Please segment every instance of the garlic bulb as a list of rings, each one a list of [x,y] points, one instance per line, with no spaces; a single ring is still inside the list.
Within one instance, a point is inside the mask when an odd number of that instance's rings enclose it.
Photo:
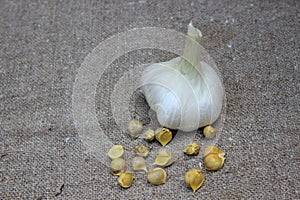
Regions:
[[[201,32],[190,23],[188,26],[188,32],[183,56],[177,57],[166,62],[156,63],[151,65],[146,68],[142,75],[141,80],[142,89],[150,108],[156,112],[158,121],[162,126],[174,129],[179,129],[183,131],[192,131],[212,123],[217,120],[221,112],[222,104],[224,93],[221,80],[214,69],[206,63],[202,61],[200,61],[202,48],[199,43],[202,36]]]

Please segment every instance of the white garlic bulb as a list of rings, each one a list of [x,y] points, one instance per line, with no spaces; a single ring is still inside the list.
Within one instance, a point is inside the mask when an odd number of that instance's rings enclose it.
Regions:
[[[183,56],[177,57],[166,62],[156,63],[151,65],[146,68],[142,75],[141,80],[142,89],[150,108],[156,112],[159,123],[163,126],[173,129],[179,129],[183,131],[192,131],[212,123],[217,120],[221,112],[224,93],[221,80],[215,70],[205,62],[201,61],[201,51],[203,49],[199,43],[202,36],[201,32],[190,23],[188,27],[188,32]]]

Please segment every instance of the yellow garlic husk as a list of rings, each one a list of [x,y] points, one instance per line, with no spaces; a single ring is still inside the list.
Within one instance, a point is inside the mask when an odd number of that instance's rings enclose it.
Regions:
[[[128,172],[125,172],[121,174],[120,175],[117,180],[118,180],[119,185],[124,188],[128,188],[131,187],[133,181],[135,177],[133,176],[134,175]]]
[[[111,161],[110,169],[112,174],[115,175],[119,176],[120,174],[124,172],[126,167],[126,163],[124,159],[120,158],[116,158]]]
[[[146,163],[143,157],[137,156],[138,157],[134,157],[132,160],[132,167],[134,171],[144,171],[148,172],[147,171]]]
[[[183,152],[188,155],[198,155],[198,154],[200,150],[200,145],[196,142],[192,142],[192,143],[187,145],[184,150]]]
[[[169,129],[165,128],[158,128],[155,132],[155,137],[157,141],[159,141],[162,146],[166,146],[172,139],[172,133]]]
[[[204,154],[204,159],[205,169],[211,171],[215,171],[223,167],[225,159],[225,152],[221,151],[220,149],[215,146],[210,146],[206,148]]]
[[[122,146],[120,145],[115,145],[109,150],[108,155],[111,159],[119,158],[120,157],[124,154],[124,150]]]
[[[146,131],[144,135],[144,140],[149,141],[147,142],[152,142],[154,140],[155,136],[155,131],[151,129],[150,129]]]
[[[185,182],[187,185],[188,186],[192,188],[194,192],[196,191],[203,185],[204,181],[204,177],[201,171],[196,169],[191,169],[187,171],[185,175]]]
[[[140,146],[135,147],[134,151],[136,155],[144,157],[147,157],[149,154],[149,148],[143,145],[138,145]]]
[[[206,138],[211,139],[215,137],[216,133],[215,129],[211,126],[209,125],[207,126],[203,129],[203,133]]]
[[[147,179],[151,184],[156,185],[164,184],[166,183],[166,179],[167,175],[165,170],[161,168],[154,168],[154,169],[148,172]]]
[[[134,119],[135,120],[131,120],[128,125],[128,129],[132,140],[134,140],[139,137],[139,136],[142,132],[143,128],[143,124],[139,121]]]
[[[172,152],[166,149],[161,149],[163,150],[160,150],[156,157],[154,164],[155,165],[163,167],[165,167],[169,166],[175,162],[174,155],[171,153]]]

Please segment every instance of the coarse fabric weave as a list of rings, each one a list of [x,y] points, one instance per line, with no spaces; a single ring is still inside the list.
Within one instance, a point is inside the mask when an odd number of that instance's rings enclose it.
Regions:
[[[0,104],[0,199],[176,199],[300,199],[300,143],[299,128],[300,115],[299,70],[300,40],[299,1],[294,0],[280,1],[240,1],[236,0],[194,1],[148,1],[144,0],[116,1],[55,1],[2,0],[0,4]],[[195,158],[184,155],[170,167],[166,168],[168,174],[167,183],[159,186],[153,186],[147,182],[145,173],[137,173],[132,187],[128,189],[121,188],[106,166],[90,153],[79,137],[73,118],[72,103],[73,88],[77,73],[86,56],[101,42],[113,35],[135,28],[154,27],[172,29],[186,34],[188,23],[192,20],[195,27],[200,29],[203,35],[202,44],[216,63],[222,76],[226,97],[226,116],[222,131],[216,145],[226,152],[227,158],[223,168],[215,172],[204,171],[205,181],[203,186],[195,193],[185,185],[183,178],[187,170],[198,165],[201,155]],[[166,61],[176,56],[169,52],[153,49],[142,49],[125,54],[113,62],[99,79],[95,97],[97,118],[101,127],[112,141],[127,146],[128,135],[122,133],[113,118],[111,102],[111,98],[115,85],[127,70],[138,64]],[[137,117],[147,124],[149,108],[139,90],[132,95],[130,110],[132,118]],[[205,139],[198,133],[197,140],[201,142]]]

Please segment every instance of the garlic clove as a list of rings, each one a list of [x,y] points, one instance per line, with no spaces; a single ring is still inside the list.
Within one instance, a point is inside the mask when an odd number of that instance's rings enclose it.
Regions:
[[[201,171],[199,170],[193,169],[191,169],[187,171],[185,175],[185,182],[187,185],[188,186],[192,188],[194,192],[196,191],[203,185],[204,181],[204,177]]]
[[[204,157],[205,157],[209,154],[213,153],[217,154],[221,154],[225,155],[226,154],[217,147],[213,145],[209,145],[211,146],[206,147],[204,153]]]
[[[172,139],[172,133],[169,129],[165,128],[158,128],[155,132],[155,137],[157,141],[159,141],[162,146],[166,146]]]
[[[154,168],[154,169],[148,172],[147,179],[151,184],[155,185],[159,185],[164,184],[166,183],[166,179],[167,175],[165,170],[161,168]]]
[[[109,150],[108,155],[111,159],[119,158],[120,157],[124,154],[124,150],[122,146],[120,145],[115,145]]]
[[[205,169],[211,171],[215,171],[223,167],[225,159],[225,152],[221,151],[218,147],[211,145],[206,148],[204,154],[204,159]]]
[[[158,154],[156,157],[155,162],[154,160],[154,165],[161,166],[161,167],[165,167],[169,166],[175,162],[174,156],[173,155],[170,151],[166,149],[162,149]]]
[[[211,126],[209,125],[204,128],[203,133],[206,138],[211,139],[215,137],[216,133],[215,129]]]
[[[134,151],[137,156],[147,157],[149,154],[149,148],[143,145],[138,145],[140,146],[135,147]]]
[[[139,121],[134,119],[135,120],[131,120],[128,125],[128,129],[132,140],[135,140],[142,132],[143,128],[143,124]]]
[[[126,165],[125,160],[121,158],[116,158],[111,161],[110,169],[112,174],[115,175],[119,176],[119,175],[125,171]]]
[[[138,157],[134,157],[132,160],[132,167],[134,171],[144,171],[148,172],[147,171],[146,163],[143,157],[137,156]]]
[[[144,140],[149,141],[147,142],[152,142],[154,140],[155,136],[155,131],[151,129],[150,129],[146,131],[144,135]]]
[[[120,175],[117,180],[118,180],[119,185],[124,188],[128,188],[131,187],[133,181],[135,177],[133,176],[134,175],[128,172],[125,172],[121,174]]]
[[[170,158],[167,157],[157,156],[155,160],[154,165],[163,166],[167,166],[168,162],[169,164]]]
[[[220,156],[217,154],[211,154],[207,155],[204,159],[205,167],[206,170],[215,171],[221,168],[222,168],[222,167],[224,163],[225,159],[222,155]]]
[[[183,152],[188,155],[198,155],[198,154],[200,150],[200,145],[198,143],[194,142],[191,142],[193,143],[187,145],[184,150]]]

